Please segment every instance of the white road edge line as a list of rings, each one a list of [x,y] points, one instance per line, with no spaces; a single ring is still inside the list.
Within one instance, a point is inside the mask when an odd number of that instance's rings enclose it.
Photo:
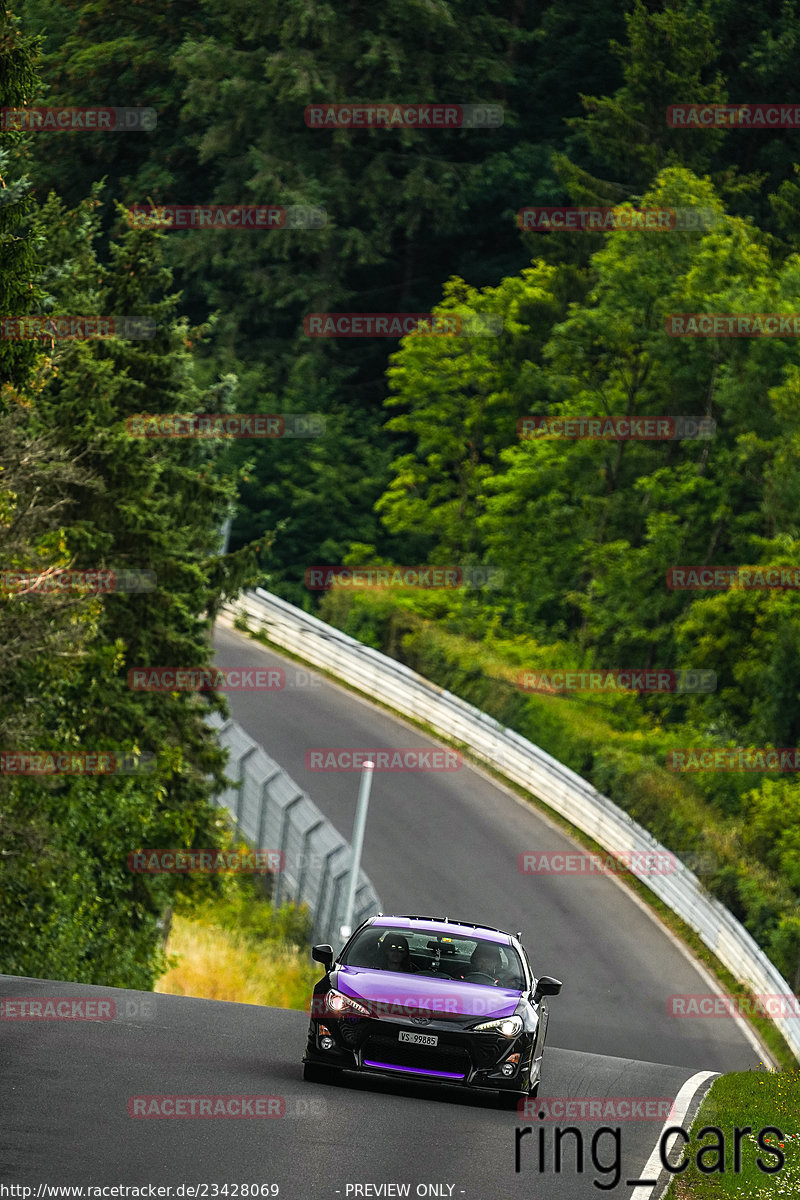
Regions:
[[[672,1113],[665,1121],[654,1148],[640,1174],[641,1180],[655,1178],[655,1184],[637,1184],[632,1190],[629,1200],[654,1200],[661,1176],[665,1169],[662,1164],[660,1156],[660,1145],[666,1129],[674,1125],[681,1125],[693,1099],[699,1089],[707,1080],[718,1076],[719,1072],[701,1071],[689,1078],[681,1087],[675,1099]],[[659,1197],[666,1189],[662,1187],[658,1193]],[[665,1147],[665,1156],[669,1158],[669,1151]]]

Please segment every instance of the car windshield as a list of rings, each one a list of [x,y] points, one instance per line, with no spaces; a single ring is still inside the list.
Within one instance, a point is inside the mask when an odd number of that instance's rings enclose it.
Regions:
[[[357,934],[340,960],[343,965],[415,974],[422,973],[485,986],[491,985],[521,990],[525,985],[525,971],[519,955],[513,947],[471,936],[443,936],[437,930],[413,929],[399,930],[384,926],[369,926]]]

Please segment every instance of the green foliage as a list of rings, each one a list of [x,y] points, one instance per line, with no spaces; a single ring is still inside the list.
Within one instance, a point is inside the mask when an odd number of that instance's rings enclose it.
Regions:
[[[494,713],[586,775],[674,848],[711,836],[723,865],[709,883],[791,976],[797,967],[797,780],[702,772],[689,781],[664,772],[664,753],[675,745],[795,745],[800,739],[800,639],[792,592],[682,592],[665,587],[666,569],[684,564],[796,565],[800,560],[800,345],[796,338],[670,338],[664,326],[668,313],[795,311],[800,282],[797,140],[784,130],[682,130],[666,124],[666,106],[793,96],[800,0],[769,0],[747,12],[734,0],[599,0],[505,6],[478,0],[326,6],[141,0],[122,21],[110,0],[20,0],[21,23],[0,6],[0,99],[3,105],[92,102],[157,108],[155,132],[117,136],[0,134],[0,311],[149,315],[158,326],[150,341],[41,344],[0,340],[0,548],[12,568],[125,566],[156,571],[156,593],[99,597],[0,597],[0,731],[19,745],[159,747],[156,777],[42,784],[0,779],[8,852],[0,860],[0,880],[14,892],[6,939],[22,968],[103,975],[115,940],[128,978],[152,978],[159,960],[158,919],[175,886],[120,874],[120,848],[138,832],[200,846],[224,835],[207,803],[224,770],[196,695],[131,695],[125,673],[132,665],[206,665],[210,621],[239,587],[258,581],[311,610],[319,600],[303,583],[306,567],[338,562],[484,564],[503,571],[500,587],[458,593],[320,597],[323,615]],[[520,667],[634,665],[714,670],[719,683],[711,694],[557,698],[524,696],[513,682]],[[124,421],[140,412],[323,412],[325,437],[221,446],[131,439]],[[309,130],[302,117],[308,103],[383,100],[500,102],[505,123],[497,130]],[[521,206],[565,201],[712,210],[717,226],[700,233],[520,234],[513,217]],[[262,232],[126,230],[119,207],[153,201],[324,205],[325,227]],[[311,311],[420,312],[432,309],[501,317],[500,337],[323,340],[305,337],[302,318]],[[525,414],[711,417],[712,439],[663,442],[519,441],[516,421]],[[236,509],[231,554],[218,558],[220,525]],[[46,927],[53,948],[49,959],[33,936]],[[84,818],[91,803],[103,814],[96,832]]]
[[[720,130],[702,130],[688,137],[685,130],[666,125],[666,110],[670,104],[690,102],[694,104],[724,103],[728,100],[721,72],[710,73],[720,51],[708,3],[692,4],[676,0],[652,11],[640,0],[636,0],[626,16],[627,42],[610,41],[610,51],[622,64],[624,83],[613,96],[580,96],[588,116],[569,119],[569,126],[579,132],[578,144],[585,139],[591,163],[601,164],[604,170],[624,179],[629,193],[647,185],[657,173],[670,164],[681,163],[696,173],[707,171],[713,153],[725,136]],[[582,202],[611,203],[620,198],[607,188],[605,194],[580,196]],[[570,173],[568,160],[562,158],[560,175],[569,185]]]
[[[800,894],[800,790],[787,779],[766,779],[759,789],[752,790],[747,797],[748,804],[743,831],[744,846],[785,879],[788,884]]]
[[[179,897],[175,910],[176,915],[185,915],[194,920],[239,934],[258,947],[268,941],[305,947],[309,942],[311,931],[309,910],[287,903],[275,908],[270,899],[271,890],[269,877],[232,874],[228,877],[221,877],[215,894],[200,900],[190,896]],[[241,853],[245,847],[235,846]]]
[[[376,506],[389,530],[427,534],[435,559],[444,552],[457,564],[481,561],[482,550],[478,519],[484,510],[481,499],[487,480],[499,473],[501,451],[511,445],[516,435],[516,419],[528,412],[532,396],[536,396],[538,372],[535,363],[555,322],[565,315],[567,299],[575,282],[568,268],[559,269],[540,263],[495,289],[487,288],[480,295],[458,278],[445,285],[443,302],[434,310],[442,315],[451,312],[504,320],[501,336],[434,338],[416,334],[405,339],[387,375],[396,394],[387,401],[387,407],[406,406],[410,411],[387,422],[388,430],[415,436],[416,448],[393,463],[394,480]]]
[[[3,852],[0,858],[0,947],[0,971],[8,974],[69,980],[148,990],[166,967],[161,944],[160,918],[174,888],[174,881],[130,875],[126,854],[142,845],[182,845],[187,815],[169,804],[170,789],[161,782],[144,788],[139,779],[66,777],[62,780],[4,779],[0,801],[3,819]]]
[[[216,457],[200,444],[138,442],[126,431],[125,418],[141,410],[186,412],[216,408],[226,398],[223,385],[201,392],[192,378],[191,331],[174,316],[178,298],[167,293],[171,278],[159,255],[160,233],[131,229],[109,248],[109,262],[99,262],[92,246],[97,232],[94,197],[71,212],[53,197],[32,217],[31,242],[38,254],[38,285],[45,304],[55,312],[148,316],[158,326],[152,341],[66,342],[36,350],[30,375],[5,389],[7,409],[0,417],[0,543],[4,568],[31,570],[122,568],[155,572],[158,587],[152,593],[113,593],[97,596],[4,591],[0,595],[0,671],[8,698],[1,721],[5,752],[143,750],[159,756],[153,774],[48,777],[1,775],[0,971],[140,988],[151,987],[164,968],[160,923],[166,904],[190,880],[132,875],[126,856],[142,846],[210,847],[225,836],[224,823],[209,799],[224,786],[224,754],[203,721],[205,705],[195,694],[132,693],[126,683],[127,670],[135,665],[210,666],[207,615],[237,587],[235,573],[247,575],[246,550],[220,563],[216,556],[221,521],[234,490]],[[210,696],[215,708],[225,712],[224,700]],[[3,263],[13,277],[17,263]]]
[[[24,138],[20,132],[1,130],[0,135],[0,263],[4,264],[0,276],[0,315],[19,315],[31,312],[38,294],[35,287],[35,254],[29,221],[36,208],[30,180],[12,165],[13,152]],[[36,40],[21,31],[19,21],[9,13],[4,0],[0,4],[0,109],[19,107],[29,102],[37,80],[35,66]],[[18,385],[27,379],[36,357],[35,346],[3,339],[0,343],[0,411],[7,406],[3,388],[7,383]]]
[[[773,961],[782,965],[783,972],[796,994],[800,993],[800,915],[789,915],[781,918],[777,926],[772,933],[769,954]]]

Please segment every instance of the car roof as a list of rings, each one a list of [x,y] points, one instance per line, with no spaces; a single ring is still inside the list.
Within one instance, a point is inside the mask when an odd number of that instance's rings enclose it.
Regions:
[[[379,914],[369,920],[372,925],[407,929],[412,932],[418,929],[436,932],[443,935],[456,935],[460,932],[464,936],[474,936],[479,935],[485,940],[510,945],[514,939],[507,932],[487,926],[466,922],[451,920],[446,917]]]

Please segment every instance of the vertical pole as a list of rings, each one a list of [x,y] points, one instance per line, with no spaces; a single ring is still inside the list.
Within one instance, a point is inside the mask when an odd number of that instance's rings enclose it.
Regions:
[[[352,862],[345,910],[344,923],[341,928],[341,936],[346,939],[351,935],[356,890],[361,858],[374,762],[366,761],[363,767],[354,826],[352,845]]]

